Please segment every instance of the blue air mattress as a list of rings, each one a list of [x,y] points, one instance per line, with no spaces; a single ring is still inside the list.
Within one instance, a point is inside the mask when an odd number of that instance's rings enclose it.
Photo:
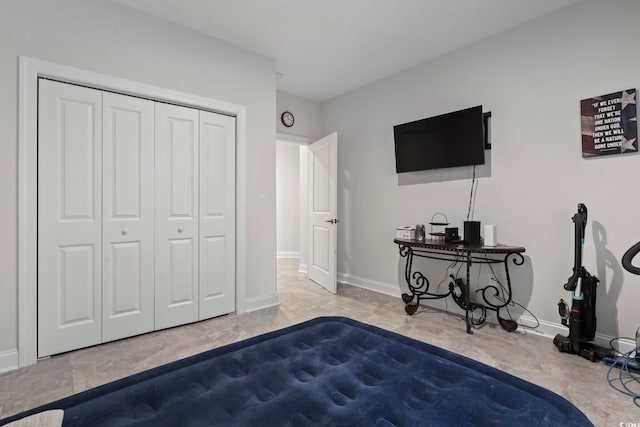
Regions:
[[[586,416],[566,399],[548,390],[476,361],[401,335],[341,317],[326,317],[316,319],[219,348],[140,373],[63,399],[1,421],[0,425],[40,411],[57,408],[65,410],[63,426],[311,426],[533,426],[592,426]]]

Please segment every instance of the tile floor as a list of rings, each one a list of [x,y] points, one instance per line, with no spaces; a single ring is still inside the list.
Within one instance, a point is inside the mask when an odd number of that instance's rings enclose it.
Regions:
[[[331,295],[297,271],[297,260],[278,260],[278,278],[279,306],[239,315],[231,315],[66,353],[43,360],[34,365],[0,375],[0,419],[22,411],[149,368],[249,337],[323,315],[345,316],[391,330],[470,357],[552,390],[573,402],[599,427],[616,427],[624,423],[640,425],[640,408],[636,407],[631,398],[614,391],[606,382],[607,367],[576,356],[559,353],[549,339],[530,333],[508,333],[492,324],[475,330],[473,335],[466,334],[463,319],[434,309],[422,308],[413,316],[406,315],[399,299],[346,285],[339,285],[337,295]]]

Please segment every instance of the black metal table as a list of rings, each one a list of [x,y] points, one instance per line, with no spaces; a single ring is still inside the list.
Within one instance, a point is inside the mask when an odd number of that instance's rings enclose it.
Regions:
[[[465,312],[465,317],[467,333],[472,333],[470,313],[477,309],[485,313],[487,309],[495,311],[500,325],[509,332],[517,329],[517,323],[510,319],[500,317],[500,309],[504,308],[511,303],[512,299],[511,281],[508,267],[510,258],[515,265],[522,265],[524,261],[523,254],[525,247],[502,245],[492,246],[461,244],[428,239],[421,241],[395,238],[394,243],[398,244],[401,257],[406,258],[405,273],[405,280],[411,293],[402,293],[402,299],[405,304],[406,314],[413,315],[418,308],[421,300],[445,298],[451,296],[454,300]],[[449,285],[448,292],[444,293],[433,292],[430,288],[430,282],[422,272],[413,270],[413,263],[414,257],[448,261],[466,262],[466,282],[455,278]],[[475,291],[481,295],[483,302],[471,301],[470,294],[470,269],[473,263],[482,264],[502,264],[506,275],[506,286],[498,286],[493,282]]]

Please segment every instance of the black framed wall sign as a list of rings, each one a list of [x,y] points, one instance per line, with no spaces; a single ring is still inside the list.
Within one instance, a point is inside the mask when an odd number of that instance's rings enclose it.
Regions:
[[[589,157],[613,154],[638,152],[638,144],[637,137],[638,131],[636,101],[636,89],[630,89],[581,100],[582,157]]]

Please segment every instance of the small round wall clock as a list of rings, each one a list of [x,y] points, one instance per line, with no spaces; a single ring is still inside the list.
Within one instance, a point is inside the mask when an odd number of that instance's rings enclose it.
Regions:
[[[287,111],[286,111],[282,113],[281,117],[281,121],[284,126],[288,127],[292,127],[295,121],[294,116],[291,112]]]

